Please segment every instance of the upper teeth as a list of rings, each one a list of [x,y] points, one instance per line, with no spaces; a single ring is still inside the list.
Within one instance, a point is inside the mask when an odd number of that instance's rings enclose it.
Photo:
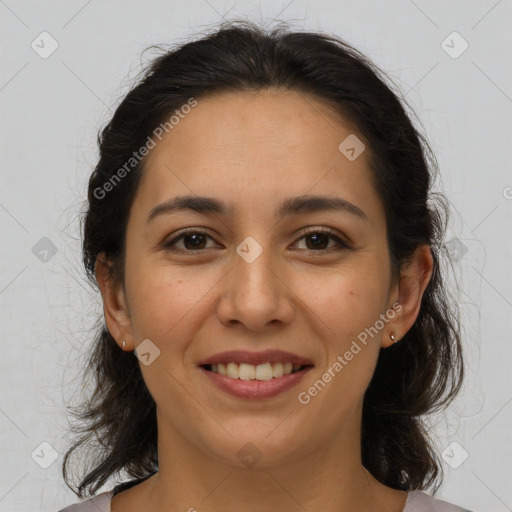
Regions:
[[[257,365],[253,365],[251,364],[230,362],[226,364],[220,363],[211,365],[211,371],[236,379],[249,380],[253,379],[260,380],[267,380],[289,374],[301,368],[301,365],[295,364],[295,365],[290,362],[284,363],[279,362],[275,363],[271,363],[269,362]]]

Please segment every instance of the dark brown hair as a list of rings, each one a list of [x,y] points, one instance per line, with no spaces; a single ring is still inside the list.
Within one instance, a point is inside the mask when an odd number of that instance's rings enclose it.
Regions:
[[[222,92],[277,88],[307,93],[330,104],[332,108],[356,127],[367,143],[376,188],[385,208],[389,250],[395,276],[420,244],[430,244],[434,260],[433,274],[424,294],[416,322],[397,344],[380,351],[376,369],[364,398],[362,421],[362,462],[375,478],[387,486],[402,490],[425,489],[442,481],[442,469],[421,417],[448,405],[458,392],[462,383],[463,367],[459,325],[455,307],[443,284],[440,268],[441,246],[447,219],[446,201],[431,189],[437,162],[424,138],[414,126],[395,87],[365,56],[338,38],[317,33],[291,32],[281,26],[269,31],[246,22],[232,22],[199,39],[162,53],[146,68],[137,85],[128,93],[98,137],[99,160],[90,178],[86,211],[83,221],[83,261],[88,279],[96,286],[95,263],[101,252],[110,260],[112,281],[122,285],[124,278],[125,235],[129,213],[144,167],[144,158],[105,194],[98,192],[148,139],[158,125],[191,99]],[[80,422],[74,429],[78,437],[65,455],[62,468],[65,481],[79,497],[93,494],[112,476],[122,471],[135,479],[146,476],[158,470],[156,410],[154,401],[143,380],[137,359],[132,352],[122,352],[100,318],[96,337],[91,345],[86,375],[90,372],[96,385],[91,395],[73,414]],[[81,466],[85,473],[76,490],[69,484],[71,456],[78,448],[88,453],[88,467]]]

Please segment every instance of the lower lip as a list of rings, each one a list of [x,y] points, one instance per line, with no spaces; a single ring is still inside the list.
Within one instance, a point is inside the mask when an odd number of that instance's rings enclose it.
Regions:
[[[202,367],[198,367],[213,383],[223,391],[235,397],[253,399],[269,398],[275,396],[292,388],[314,367],[309,366],[304,369],[287,375],[262,381],[256,380],[248,380],[236,379],[210,371]]]

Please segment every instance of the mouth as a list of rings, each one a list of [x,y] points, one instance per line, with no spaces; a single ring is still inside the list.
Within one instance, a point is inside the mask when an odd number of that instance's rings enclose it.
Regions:
[[[246,363],[239,363],[232,361],[228,363],[206,364],[200,366],[210,372],[225,376],[232,379],[265,381],[280,378],[286,375],[290,375],[304,370],[313,366],[312,364],[303,365],[290,362],[274,362],[276,363],[266,362],[258,365]]]
[[[221,391],[237,398],[254,399],[260,399],[273,397],[296,386],[299,382],[314,366],[312,361],[291,353],[278,350],[268,350],[262,352],[232,351],[220,353],[201,362],[197,365],[203,375]]]

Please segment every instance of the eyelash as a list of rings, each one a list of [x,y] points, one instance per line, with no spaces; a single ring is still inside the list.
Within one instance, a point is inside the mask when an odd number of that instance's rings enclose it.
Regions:
[[[351,249],[350,245],[338,236],[330,229],[321,227],[306,231],[302,230],[299,234],[300,235],[297,239],[295,243],[309,235],[314,234],[326,234],[338,244],[338,247],[333,247],[326,249],[320,249],[316,250],[312,249],[304,249],[307,251],[314,253],[328,253]],[[207,249],[190,250],[188,249],[177,249],[172,247],[176,244],[176,242],[184,238],[189,235],[198,234],[203,234],[213,240],[213,238],[205,232],[197,229],[186,229],[180,233],[170,241],[164,245],[164,248],[175,252],[184,253],[198,253],[202,251],[206,251]]]

